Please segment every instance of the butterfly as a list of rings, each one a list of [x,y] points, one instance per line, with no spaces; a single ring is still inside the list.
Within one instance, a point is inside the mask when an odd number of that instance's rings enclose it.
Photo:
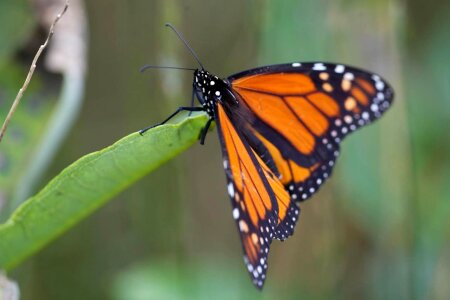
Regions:
[[[166,122],[180,111],[205,111],[209,118],[200,135],[201,144],[203,144],[211,122],[215,122],[222,150],[228,193],[231,200],[233,218],[236,222],[244,253],[244,261],[254,285],[261,290],[266,278],[268,253],[273,239],[283,241],[292,235],[300,214],[300,203],[314,195],[330,176],[339,153],[342,140],[349,134],[379,118],[392,104],[394,93],[390,85],[378,75],[348,65],[316,62],[280,64],[261,67],[244,71],[222,79],[206,71],[193,50],[176,30],[168,24],[185,44],[197,60],[201,68],[194,69],[193,92],[201,106],[181,107],[157,126]],[[148,130],[151,126],[140,131],[141,135]]]

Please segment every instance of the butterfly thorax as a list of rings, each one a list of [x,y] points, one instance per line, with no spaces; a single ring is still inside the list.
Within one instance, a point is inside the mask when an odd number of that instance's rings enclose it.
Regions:
[[[193,86],[197,97],[199,101],[206,111],[210,118],[214,118],[215,110],[217,103],[217,101],[221,101],[223,94],[227,92],[229,88],[227,83],[223,80],[205,70],[201,69],[194,72],[194,79]]]

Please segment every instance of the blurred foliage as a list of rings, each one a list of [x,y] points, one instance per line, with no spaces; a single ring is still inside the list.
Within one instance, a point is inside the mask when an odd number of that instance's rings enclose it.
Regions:
[[[36,150],[45,130],[45,126],[49,118],[56,99],[57,89],[53,87],[54,80],[47,77],[45,73],[38,69],[24,94],[21,105],[19,105],[2,142],[0,146],[0,221],[4,221],[6,217],[11,211],[11,200],[18,189],[24,188],[23,178],[28,171],[29,166],[33,159]],[[12,1],[8,0],[0,2],[0,20],[8,26],[0,26],[0,118],[2,125],[12,104],[28,73],[32,57],[28,57],[25,49],[35,25],[29,5],[26,1]],[[38,48],[33,48],[34,53]]]
[[[123,193],[94,216],[82,223],[9,275],[20,283],[23,299],[145,299],[163,294],[169,299],[185,299],[189,296],[216,298],[222,294],[234,298],[333,299],[448,299],[450,271],[450,142],[445,124],[450,120],[450,59],[450,4],[443,0],[430,3],[414,0],[400,0],[237,1],[162,0],[129,2],[100,0],[87,2],[91,35],[89,76],[85,105],[79,121],[48,173],[48,179],[82,155],[104,147],[124,135],[158,121],[179,106],[189,103],[192,74],[168,70],[162,70],[140,74],[136,70],[145,63],[175,64],[192,67],[196,63],[175,37],[161,25],[170,20],[184,34],[209,70],[222,76],[257,65],[310,60],[336,61],[362,67],[382,74],[394,87],[396,94],[394,106],[379,122],[349,137],[342,145],[342,153],[332,179],[312,200],[303,204],[303,214],[294,236],[284,243],[274,243],[270,255],[268,277],[264,291],[258,295],[247,278],[238,238],[227,195],[217,139],[213,134],[208,135],[206,147],[194,147]]]
[[[12,55],[22,43],[25,37],[29,35],[32,23],[32,19],[30,17],[31,12],[26,0],[6,0],[0,2],[0,18],[3,26],[0,26],[0,36],[2,40],[0,47],[0,69],[4,63],[9,61]]]
[[[450,229],[450,141],[448,131],[445,125],[450,121],[450,81],[448,53],[450,52],[450,3],[443,3],[442,8],[437,12],[431,12],[435,16],[423,24],[424,28],[414,33],[414,39],[409,40],[407,53],[411,59],[405,66],[405,71],[408,76],[406,82],[405,95],[409,102],[409,125],[413,158],[412,187],[410,214],[410,223],[412,234],[412,242],[410,252],[413,295],[420,299],[430,298],[445,299],[450,297],[450,288],[448,284],[442,284],[450,279],[450,245],[449,241]],[[421,6],[413,5],[411,9],[411,17],[409,21],[413,28],[419,28],[420,24],[412,17],[424,10]]]
[[[236,267],[239,265],[235,262],[226,262],[222,260],[209,261],[206,257],[204,260],[185,265],[180,266],[170,261],[160,261],[156,263],[142,263],[135,267],[132,267],[117,277],[112,286],[111,293],[112,299],[123,300],[158,299],[225,299],[271,299],[271,292],[261,298],[261,293],[245,283],[248,279],[246,273],[236,277],[231,267]],[[228,282],[227,288],[223,289],[223,282]],[[216,292],[220,290],[220,294]]]
[[[196,116],[192,116],[177,124],[167,124],[148,130],[143,138],[139,133],[135,133],[120,140],[109,147],[82,157],[65,169],[45,186],[38,194],[28,200],[16,210],[4,224],[0,224],[0,269],[9,270],[62,234],[134,182],[175,156],[197,141],[198,136],[207,120],[205,114],[201,113]]]
[[[38,74],[30,84],[23,98],[23,103],[18,108],[13,116],[14,122],[11,122],[5,137],[0,146],[0,177],[1,197],[5,206],[1,214],[4,218],[8,205],[4,202],[11,197],[20,186],[21,179],[27,171],[28,166],[36,149],[36,145],[39,141],[44,131],[46,122],[49,118],[52,108],[55,103],[55,94],[50,92],[43,87],[43,83]],[[21,88],[24,79],[28,71],[25,67],[17,63],[3,64],[0,70],[0,118],[3,122],[19,89]]]

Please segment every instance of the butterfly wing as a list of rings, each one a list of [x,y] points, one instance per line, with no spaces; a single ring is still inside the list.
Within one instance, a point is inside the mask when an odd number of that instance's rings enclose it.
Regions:
[[[393,92],[389,85],[377,75],[347,66],[321,63],[296,64],[270,66],[247,71],[228,77],[229,87],[217,104],[215,115],[223,152],[229,194],[232,200],[233,216],[237,223],[243,245],[245,262],[255,285],[261,289],[266,275],[267,257],[272,239],[284,240],[292,234],[300,211],[297,202],[307,199],[314,194],[330,175],[336,159],[339,154],[339,144],[346,135],[378,118],[392,104]]]
[[[244,260],[253,282],[258,288],[262,288],[266,276],[267,264],[267,257],[272,239],[280,229],[279,225],[283,222],[288,226],[293,228],[299,214],[299,209],[295,203],[291,201],[288,193],[278,178],[257,153],[250,147],[244,134],[230,119],[222,104],[218,103],[216,110],[216,120],[223,151],[224,164],[228,185],[228,191],[233,207],[232,214],[237,223],[244,252]],[[287,217],[291,221],[286,223]]]
[[[255,116],[251,122],[252,135],[257,139],[249,139],[251,145],[271,168],[289,192],[293,200],[302,201],[313,195],[330,175],[336,159],[339,154],[339,145],[343,138],[360,127],[370,123],[381,116],[391,105],[393,98],[393,92],[390,86],[378,75],[348,66],[322,63],[294,63],[259,68],[232,75],[228,79],[237,98]],[[284,240],[283,236],[276,237]]]

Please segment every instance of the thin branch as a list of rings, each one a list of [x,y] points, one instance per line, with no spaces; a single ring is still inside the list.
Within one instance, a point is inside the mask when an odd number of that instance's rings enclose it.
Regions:
[[[69,6],[69,1],[67,0],[63,9],[61,13],[57,15],[55,19],[51,25],[48,35],[44,43],[39,48],[33,60],[29,71],[24,83],[22,87],[19,91],[4,122],[0,132],[0,142],[1,142],[5,133],[9,123],[16,109],[19,104],[24,92],[25,92],[32,77],[38,60],[40,56],[43,51],[47,46],[54,33],[54,29],[57,23],[65,13]]]

